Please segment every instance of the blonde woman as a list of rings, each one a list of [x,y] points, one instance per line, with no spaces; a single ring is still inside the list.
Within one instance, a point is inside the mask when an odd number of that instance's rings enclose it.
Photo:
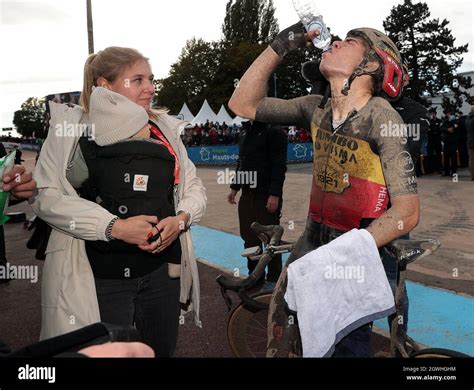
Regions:
[[[150,108],[154,92],[153,75],[147,58],[131,48],[110,47],[98,53],[90,55],[85,64],[81,106],[69,107],[51,102],[51,127],[35,172],[39,193],[33,206],[36,213],[53,227],[43,273],[41,339],[59,335],[98,321],[123,325],[135,325],[145,343],[151,346],[158,357],[172,356],[176,345],[180,308],[194,312],[195,323],[199,326],[199,281],[189,225],[199,221],[205,211],[206,201],[205,190],[179,136],[186,123],[172,118],[163,111],[155,111]]]

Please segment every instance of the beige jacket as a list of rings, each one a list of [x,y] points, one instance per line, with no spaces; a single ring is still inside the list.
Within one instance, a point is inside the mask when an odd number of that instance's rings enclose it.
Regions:
[[[71,108],[66,105],[50,103],[51,117],[50,130],[41,152],[33,177],[37,182],[39,193],[33,205],[33,211],[53,228],[46,252],[46,260],[43,270],[41,299],[42,313],[41,340],[57,336],[100,321],[100,317],[93,274],[86,254],[84,240],[106,240],[105,231],[108,224],[115,216],[96,204],[81,198],[66,178],[66,171],[77,147],[81,131],[80,127],[74,126],[84,121],[84,111],[78,106]],[[191,215],[191,223],[199,222],[206,208],[206,191],[196,173],[195,167],[188,157],[179,135],[186,122],[180,121],[162,113],[155,122],[167,138],[178,155],[181,165],[180,183],[175,201],[177,211],[183,210]],[[187,231],[180,235],[182,249],[180,302],[186,306],[186,312],[194,311],[194,320],[197,326],[201,326],[199,318],[199,280],[196,260],[193,248],[191,232]]]

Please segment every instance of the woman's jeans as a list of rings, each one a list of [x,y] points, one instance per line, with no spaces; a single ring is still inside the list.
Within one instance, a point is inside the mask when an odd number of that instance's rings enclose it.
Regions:
[[[135,279],[95,279],[97,293],[100,312],[102,322],[119,325],[130,326],[135,325],[143,342],[154,349],[156,357],[173,357],[175,350],[178,333],[180,306],[179,302],[180,284],[180,279],[171,279],[168,275],[168,268],[166,263],[152,273]]]

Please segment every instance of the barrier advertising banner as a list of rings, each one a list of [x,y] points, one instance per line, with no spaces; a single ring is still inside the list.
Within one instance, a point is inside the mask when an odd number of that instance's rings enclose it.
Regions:
[[[196,165],[233,165],[237,164],[239,149],[237,145],[232,145],[228,146],[213,146],[191,147],[187,148],[189,158]],[[311,162],[313,158],[313,148],[311,143],[301,143],[297,144],[288,144],[288,155],[287,160],[289,163],[300,162]]]

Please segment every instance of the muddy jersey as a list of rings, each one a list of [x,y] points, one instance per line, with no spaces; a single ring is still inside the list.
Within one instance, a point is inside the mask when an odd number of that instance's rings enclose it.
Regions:
[[[386,100],[374,96],[364,108],[350,116],[345,124],[334,130],[332,126],[332,112],[330,100],[323,109],[318,107],[322,98],[316,94],[290,100],[266,98],[261,101],[257,109],[256,120],[271,123],[286,125],[298,125],[311,129],[313,141],[313,180],[311,193],[309,214],[312,220],[340,230],[348,230],[361,227],[361,221],[377,219],[387,210],[391,199],[399,196],[417,193],[417,183],[414,163],[409,152],[407,140],[404,136],[402,119]]]

